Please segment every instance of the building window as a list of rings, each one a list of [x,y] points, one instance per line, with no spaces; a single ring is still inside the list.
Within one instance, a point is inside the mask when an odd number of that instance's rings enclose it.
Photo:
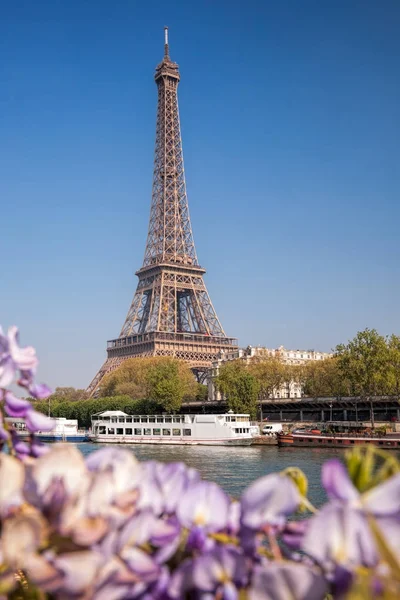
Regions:
[[[125,430],[125,434],[128,435],[132,435],[132,429],[130,428],[126,428]]]
[[[142,434],[142,429],[140,428],[135,428],[134,431],[134,435],[136,435],[141,436]]]
[[[184,429],[183,431],[183,435],[186,436],[191,436],[191,429]]]
[[[123,435],[123,428],[117,428],[116,432],[118,436],[119,435]]]
[[[173,429],[173,436],[180,436],[181,434],[181,430],[179,429]]]
[[[171,430],[169,429],[163,429],[163,435],[166,436],[170,436],[171,434]]]

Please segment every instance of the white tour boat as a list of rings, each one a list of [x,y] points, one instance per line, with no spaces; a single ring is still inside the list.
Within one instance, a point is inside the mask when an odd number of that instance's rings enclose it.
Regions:
[[[168,415],[129,415],[121,411],[107,411],[91,416],[92,427],[89,436],[91,441],[99,443],[147,444],[224,445],[250,445],[256,432],[250,424],[250,414],[235,414],[231,412],[226,414]]]

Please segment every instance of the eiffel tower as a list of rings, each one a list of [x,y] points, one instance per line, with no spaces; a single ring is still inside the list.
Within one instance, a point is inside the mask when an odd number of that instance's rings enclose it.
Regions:
[[[211,363],[222,352],[237,348],[237,340],[227,337],[214,309],[203,279],[206,270],[199,265],[195,248],[190,220],[186,188],[178,106],[177,90],[180,79],[178,67],[169,57],[168,28],[165,28],[164,60],[156,67],[155,77],[158,93],[156,136],[152,196],[148,234],[143,265],[136,273],[139,279],[138,285],[119,337],[107,342],[107,359],[87,389],[91,396],[95,393],[104,375],[118,367],[125,359],[142,356],[173,356],[188,362],[199,380]]]

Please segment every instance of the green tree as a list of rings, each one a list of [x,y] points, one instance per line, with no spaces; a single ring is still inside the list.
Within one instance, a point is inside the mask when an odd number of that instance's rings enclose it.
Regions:
[[[56,387],[55,391],[50,395],[50,401],[60,401],[73,402],[85,399],[89,396],[84,389],[77,389],[73,387]]]
[[[322,397],[337,397],[343,395],[345,389],[341,382],[341,375],[339,371],[337,356],[319,361],[311,361],[302,366],[302,384],[304,395],[315,398]]]
[[[252,375],[243,361],[239,360],[236,360],[225,363],[220,367],[219,374],[216,378],[215,383],[216,388],[226,399],[229,409],[237,413],[249,413],[252,419],[256,418],[257,414],[257,403],[259,391],[259,384],[256,378]]]
[[[399,399],[400,393],[400,336],[392,334],[387,341],[387,347],[388,351],[387,355],[388,363],[388,393],[395,396]]]
[[[123,362],[121,366],[106,377],[101,387],[101,394],[112,397],[116,395],[126,395],[135,400],[145,400],[152,401],[161,411],[172,412],[179,410],[183,400],[191,400],[195,399],[198,388],[189,366],[186,362],[170,357],[148,357],[129,359]]]
[[[372,427],[374,427],[374,419],[372,397],[379,395],[384,394],[387,388],[388,377],[389,373],[388,368],[388,349],[385,338],[378,333],[375,329],[370,330],[368,328],[360,332],[346,345],[341,344],[336,347],[335,355],[336,355],[339,372],[349,383],[354,394],[369,402],[370,406]]]

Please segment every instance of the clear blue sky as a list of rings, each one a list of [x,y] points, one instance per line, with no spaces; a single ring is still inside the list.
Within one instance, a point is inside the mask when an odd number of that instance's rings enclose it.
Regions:
[[[150,205],[156,106],[155,67],[163,55],[163,25],[169,25],[171,57],[179,63],[181,74],[179,97],[188,192],[194,235],[200,262],[207,268],[206,283],[226,333],[239,338],[240,344],[330,349],[369,325],[384,333],[399,332],[400,264],[399,240],[400,144],[400,6],[398,0],[340,0],[325,3],[315,0],[160,2],[85,0],[6,0],[2,4],[0,30],[0,186],[1,220],[0,323],[20,325],[23,342],[36,345],[41,361],[39,376],[52,385],[86,386],[105,358],[106,340],[118,335],[138,282],[133,272],[142,265]]]

